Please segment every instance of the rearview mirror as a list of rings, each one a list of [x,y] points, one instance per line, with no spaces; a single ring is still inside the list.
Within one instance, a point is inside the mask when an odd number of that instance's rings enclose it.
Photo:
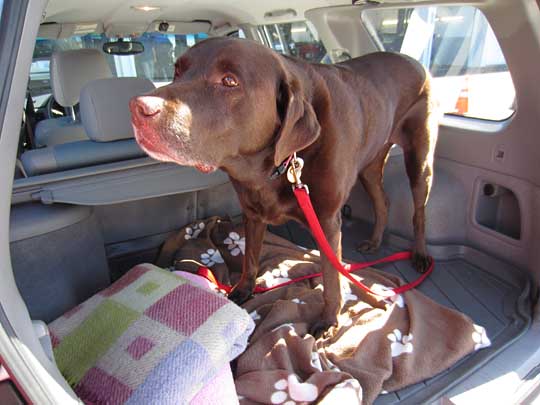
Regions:
[[[102,48],[105,53],[113,55],[135,55],[144,52],[144,46],[141,42],[135,41],[129,41],[120,40],[116,41],[104,43],[103,48]]]

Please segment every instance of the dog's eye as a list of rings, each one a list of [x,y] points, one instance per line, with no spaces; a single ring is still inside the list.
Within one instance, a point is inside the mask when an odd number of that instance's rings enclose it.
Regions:
[[[227,75],[223,77],[221,81],[222,85],[226,86],[227,87],[236,87],[239,85],[238,81],[234,76],[230,75]]]

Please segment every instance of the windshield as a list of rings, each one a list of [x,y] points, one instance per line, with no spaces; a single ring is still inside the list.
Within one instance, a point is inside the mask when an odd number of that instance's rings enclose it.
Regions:
[[[177,58],[192,46],[208,37],[205,33],[182,35],[154,33],[146,33],[136,39],[144,44],[145,51],[139,55],[119,56],[105,54],[114,76],[119,77],[145,77],[152,81],[158,86],[168,83],[172,80],[174,72],[174,63]],[[40,38],[36,41],[30,73],[29,89],[36,107],[39,108],[49,97],[51,93],[50,80],[50,69],[49,64],[52,53],[58,50],[64,50],[88,48],[102,49],[103,44],[111,40],[104,35],[89,34],[82,36],[75,36],[68,38],[55,40]]]

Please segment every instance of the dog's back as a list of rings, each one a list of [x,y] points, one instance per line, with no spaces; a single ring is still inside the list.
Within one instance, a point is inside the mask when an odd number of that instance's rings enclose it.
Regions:
[[[397,122],[419,98],[424,97],[431,98],[431,76],[419,62],[407,55],[385,52],[376,52],[333,65],[332,70],[336,72],[340,79],[344,81],[350,89],[354,89],[360,103],[366,104],[364,108],[368,113],[372,108],[376,110],[375,114],[379,113],[382,105],[385,109],[389,107],[394,110],[394,117]],[[330,71],[320,65],[314,68],[326,77]]]

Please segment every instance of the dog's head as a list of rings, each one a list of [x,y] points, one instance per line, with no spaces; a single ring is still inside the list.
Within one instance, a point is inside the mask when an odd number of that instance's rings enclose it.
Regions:
[[[204,41],[193,47],[176,61],[173,82],[146,95],[133,98],[130,105],[136,140],[149,155],[157,159],[196,167],[203,172],[210,172],[219,167],[226,167],[228,162],[241,156],[252,155],[268,147],[274,147],[274,160],[276,167],[291,154],[308,146],[319,136],[320,128],[313,107],[307,99],[303,82],[299,78],[297,68],[291,68],[291,63],[268,48],[249,40],[226,38],[217,38]]]

